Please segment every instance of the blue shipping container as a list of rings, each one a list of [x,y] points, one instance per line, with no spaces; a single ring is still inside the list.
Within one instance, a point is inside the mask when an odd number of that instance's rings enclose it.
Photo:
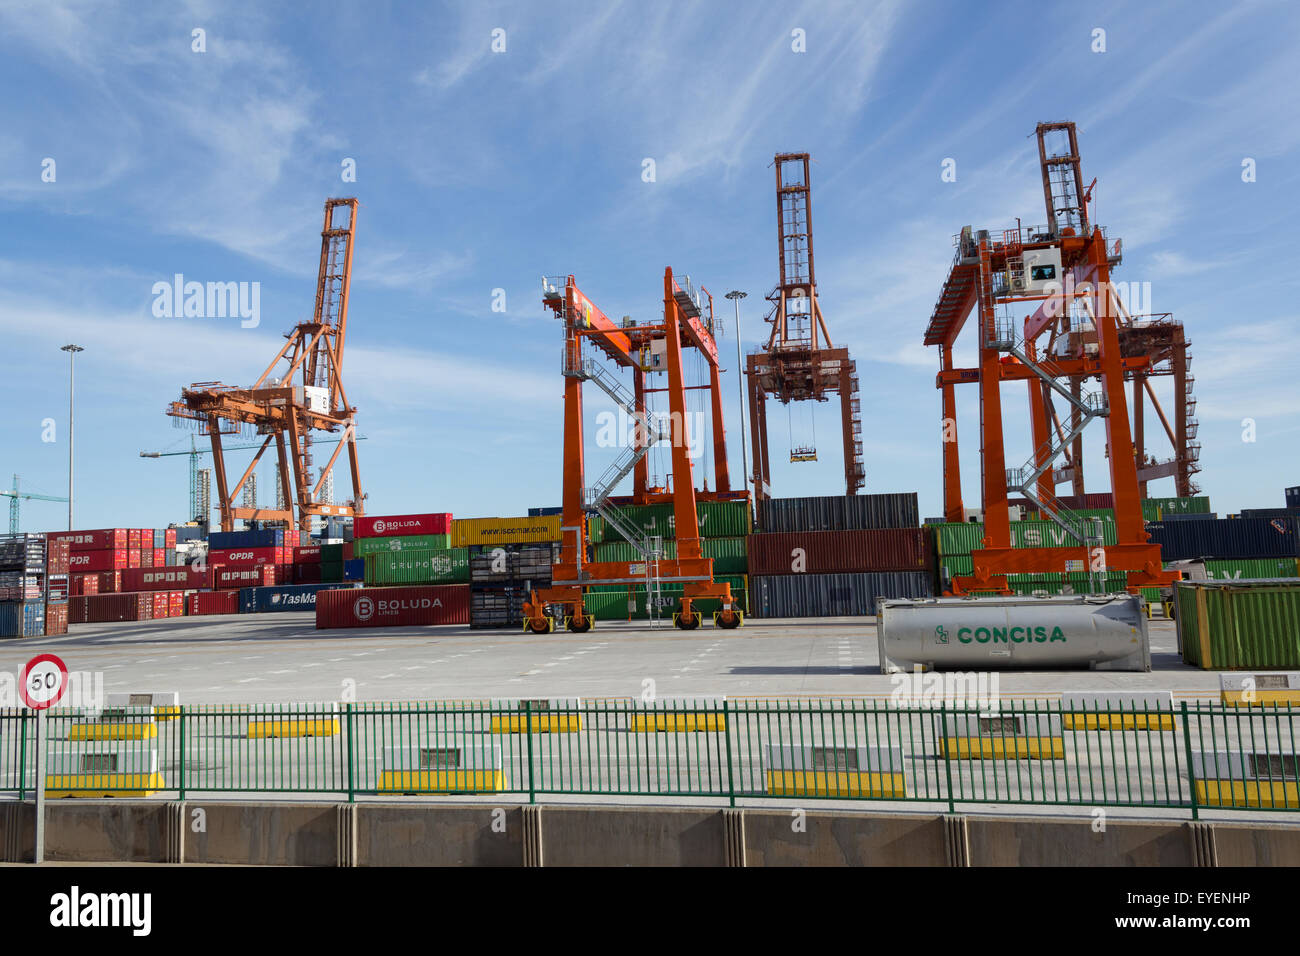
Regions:
[[[364,580],[365,572],[365,561],[362,557],[361,559],[355,559],[344,562],[343,575],[345,581],[359,581]]]
[[[1241,558],[1300,557],[1300,522],[1290,517],[1270,518],[1245,518],[1147,523],[1146,528],[1153,543],[1160,544],[1163,561],[1201,558]]]
[[[224,549],[268,547],[283,547],[285,532],[281,529],[267,529],[265,530],[225,532],[212,532],[209,537],[209,549]]]
[[[562,515],[563,511],[563,507],[540,507],[536,508],[528,508],[528,517],[537,517]]]
[[[43,601],[37,600],[0,602],[0,637],[38,637],[44,635],[44,617],[45,607]]]
[[[285,611],[315,611],[316,595],[319,590],[337,588],[337,584],[314,584],[275,586],[241,589],[239,593],[239,613],[259,613]]]

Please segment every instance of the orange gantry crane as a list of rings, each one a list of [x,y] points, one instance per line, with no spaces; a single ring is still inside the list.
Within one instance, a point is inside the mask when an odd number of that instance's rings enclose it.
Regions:
[[[1042,226],[1008,228],[997,234],[966,227],[956,239],[956,254],[924,336],[925,344],[939,347],[941,370],[935,382],[941,394],[945,520],[964,521],[957,438],[955,385],[967,382],[979,384],[982,462],[983,546],[972,553],[973,574],[952,579],[952,592],[1009,591],[1006,574],[1125,570],[1128,589],[1168,585],[1179,575],[1162,569],[1160,550],[1144,530],[1139,473],[1125,393],[1126,379],[1145,385],[1153,370],[1151,350],[1124,345],[1140,342],[1143,333],[1127,334],[1153,323],[1138,323],[1125,313],[1109,277],[1121,258],[1121,241],[1109,242],[1102,228],[1089,221],[1087,205],[1092,189],[1084,190],[1074,123],[1040,123],[1037,132],[1048,223]],[[1098,418],[1105,422],[1105,444],[1115,516],[1116,544],[1107,545],[1054,494],[1058,480],[1081,481],[1081,431]],[[1002,382],[1022,381],[1028,384],[1033,453],[1022,465],[1007,468],[1001,397]],[[1062,547],[1012,548],[1010,533],[1010,492],[1015,492],[1062,530]],[[953,347],[971,312],[977,313],[978,365],[973,368],[953,368]],[[1066,427],[1052,405],[1053,394],[1070,408]],[[1035,310],[1019,322],[1012,315],[1021,305]],[[1061,148],[1049,148],[1047,140],[1064,138]],[[1083,391],[1092,380],[1100,384],[1098,391]]]
[[[865,483],[856,364],[846,348],[833,346],[818,300],[812,234],[810,188],[810,154],[784,153],[775,155],[780,281],[767,298],[773,305],[765,319],[772,327],[767,345],[747,358],[751,428],[754,437],[752,463],[755,499],[771,497],[771,475],[766,401],[770,395],[788,407],[793,402],[825,402],[833,392],[840,395],[843,454],[847,495],[856,495]],[[816,445],[791,447],[790,461],[816,461]]]
[[[741,625],[742,612],[733,606],[729,584],[713,581],[713,559],[703,557],[696,502],[707,500],[747,500],[747,492],[732,492],[727,467],[718,353],[713,334],[712,298],[706,290],[695,291],[688,276],[676,280],[670,267],[664,273],[663,322],[655,324],[614,323],[580,291],[572,275],[545,279],[543,301],[563,324],[564,430],[562,537],[559,560],[553,565],[551,587],[533,591],[524,606],[525,626],[536,634],[553,630],[557,616],[570,631],[586,632],[594,622],[583,606],[584,589],[596,585],[645,585],[651,608],[659,606],[662,583],[682,584],[680,608],[672,617],[677,628],[699,628],[702,619],[692,602],[709,597],[721,600],[715,623],[729,629]],[[632,419],[632,440],[592,485],[585,482],[582,386],[587,380],[597,385]],[[688,436],[687,391],[695,387],[710,393],[715,491],[696,491]],[[630,474],[634,474],[633,504],[672,503],[677,557],[664,558],[662,537],[647,535],[621,511],[612,491]],[[588,514],[598,515],[638,552],[636,561],[589,562]],[[671,443],[671,470],[665,487],[648,487],[646,454],[664,439]],[[665,372],[669,412],[665,421],[646,406],[646,374]],[[683,352],[694,347],[709,365],[708,385],[687,386]],[[595,357],[597,350],[621,368],[633,369],[634,391]]]
[[[356,408],[349,405],[342,378],[353,248],[358,201],[354,198],[331,198],[325,202],[320,261],[313,320],[295,325],[281,350],[253,385],[245,389],[216,382],[196,383],[182,390],[180,400],[170,404],[166,412],[180,424],[191,423],[211,440],[222,530],[232,531],[235,519],[281,521],[291,528],[296,521],[292,506],[285,510],[234,506],[234,502],[273,440],[277,449],[284,503],[296,502],[298,527],[310,531],[312,517],[361,516],[364,512],[356,445]],[[221,436],[250,433],[265,437],[249,465],[232,487],[228,482]],[[352,482],[353,498],[341,506],[320,501],[320,493],[343,448],[347,450]],[[342,432],[336,448],[313,486],[311,445],[313,431]],[[280,362],[289,363],[277,376]]]

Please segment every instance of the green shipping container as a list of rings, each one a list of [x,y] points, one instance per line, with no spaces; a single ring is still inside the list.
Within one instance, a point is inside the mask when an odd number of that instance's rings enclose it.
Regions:
[[[645,587],[637,587],[630,590],[625,586],[602,586],[588,590],[583,601],[597,620],[645,620],[649,618]],[[663,584],[661,590],[661,615],[668,620],[678,607],[678,599],[683,591],[683,584]],[[748,611],[747,578],[743,576],[725,576],[718,579],[730,584],[734,601],[747,615]],[[701,614],[711,618],[712,614],[721,608],[721,603],[718,599],[699,600],[694,605]]]
[[[344,544],[326,544],[321,546],[321,563],[341,563],[344,559]]]
[[[356,539],[353,543],[353,558],[363,558],[374,554],[407,551],[445,551],[451,548],[451,536],[447,535],[422,535],[364,538]]]
[[[747,502],[699,502],[696,507],[701,538],[742,537],[752,533],[752,518]],[[676,538],[673,506],[668,504],[622,507],[618,511],[646,535],[657,535],[666,539]],[[589,538],[594,543],[623,540],[613,529],[606,528],[606,523],[598,516],[593,516],[588,523]]]
[[[704,557],[714,559],[714,575],[742,575],[747,573],[747,538],[743,537],[703,538],[701,549]],[[627,541],[613,541],[595,545],[594,560],[600,562],[610,561],[627,562],[641,561],[640,556]],[[676,558],[676,541],[664,541],[664,558]]]
[[[1266,669],[1300,670],[1300,580],[1229,582],[1178,582],[1174,588],[1179,644],[1185,663],[1209,670]]]
[[[1084,547],[1064,529],[1050,521],[1018,521],[1010,523],[1012,547],[1066,547]],[[983,523],[946,523],[935,525],[937,553],[942,557],[958,555],[968,555],[980,548],[984,532]],[[1117,539],[1114,522],[1102,522],[1103,544],[1114,545]]]
[[[1290,578],[1300,576],[1300,572],[1295,558],[1264,558],[1260,559],[1221,559],[1205,560],[1206,575],[1212,580],[1236,580]]]
[[[365,557],[365,584],[370,585],[396,585],[468,583],[470,579],[469,553],[467,548],[424,551],[414,550],[373,554]]]
[[[1165,515],[1174,514],[1207,514],[1211,511],[1209,498],[1204,496],[1195,497],[1179,497],[1151,498],[1143,499],[1142,505],[1144,518],[1148,520],[1158,520]]]

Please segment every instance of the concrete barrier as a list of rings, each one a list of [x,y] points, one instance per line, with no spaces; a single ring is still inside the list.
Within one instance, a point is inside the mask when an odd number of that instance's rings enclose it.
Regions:
[[[1192,840],[1185,820],[1127,820],[1112,815],[1107,818],[1104,832],[1094,831],[1092,817],[1057,818],[1041,817],[966,817],[970,866],[1191,866],[1196,863]]]
[[[195,800],[186,803],[186,818],[183,824],[185,845],[184,858],[186,863],[231,863],[265,865],[335,866],[339,855],[339,822],[335,805],[330,803],[299,804],[289,803],[211,803]],[[195,809],[203,810],[203,832],[194,832]]]
[[[661,807],[585,807],[548,805],[543,808],[540,816],[543,866],[724,866],[727,861],[724,826],[721,811],[716,809]]]
[[[54,805],[47,804],[45,835],[45,859],[54,862],[167,862],[169,858],[168,803],[161,801],[131,801],[115,800],[71,800]],[[30,840],[26,848],[28,858],[31,853]]]
[[[942,817],[931,814],[877,814],[808,811],[797,821],[792,810],[748,809],[744,811],[745,866],[946,866],[945,840]]]
[[[1260,823],[1243,824],[1216,822],[1213,826],[1217,864],[1222,867],[1237,866],[1300,866],[1300,829],[1293,825],[1272,825]]]
[[[466,806],[368,804],[357,804],[357,866],[524,866],[524,824],[522,807],[494,807],[489,804]]]
[[[1094,831],[1092,817],[961,815],[843,809],[737,808],[457,804],[422,802],[300,803],[133,800],[67,800],[47,805],[46,859],[62,862],[168,862],[316,866],[568,866],[572,865],[693,866],[1300,866],[1300,822],[1136,820],[1108,817],[1104,833]],[[32,857],[34,810],[31,802],[0,802],[0,862],[29,862]]]

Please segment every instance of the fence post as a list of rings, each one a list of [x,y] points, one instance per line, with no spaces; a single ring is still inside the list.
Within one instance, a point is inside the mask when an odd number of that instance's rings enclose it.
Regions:
[[[946,779],[948,794],[948,806],[950,815],[955,813],[955,803],[953,791],[951,759],[951,754],[948,746],[946,702],[941,701],[941,746],[944,757]]]
[[[20,730],[19,786],[19,800],[25,800],[25,759],[27,744],[27,730],[28,718],[26,713],[20,711],[18,715]]]
[[[179,726],[178,730],[179,744],[179,800],[184,802],[186,794],[186,706],[182,704],[179,708]]]
[[[533,740],[531,714],[531,701],[526,699],[522,701],[527,745],[528,777],[529,801],[530,805],[536,803],[536,796],[534,776],[534,769]]]
[[[1189,790],[1191,805],[1192,820],[1196,821],[1199,817],[1198,802],[1196,791],[1196,782],[1192,756],[1192,750],[1187,703],[1184,699],[1181,703],[1181,714],[1183,725],[1183,732],[1188,772]]]
[[[347,780],[348,802],[355,803],[354,758],[354,717],[353,704],[350,702],[345,705],[346,713],[347,737]]]
[[[723,719],[723,733],[726,744],[728,790],[729,806],[735,808],[735,794],[733,768],[733,759],[731,739],[731,732],[732,728],[729,713],[728,699],[724,698],[722,705]]]

